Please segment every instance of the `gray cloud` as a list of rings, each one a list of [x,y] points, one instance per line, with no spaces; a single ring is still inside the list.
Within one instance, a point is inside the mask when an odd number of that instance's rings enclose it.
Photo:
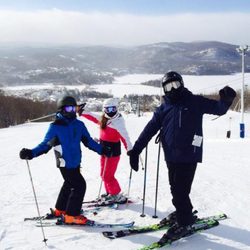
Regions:
[[[250,32],[247,31],[250,26],[250,13],[207,13],[199,14],[191,13],[160,16],[140,16],[125,14],[106,14],[98,12],[89,13],[64,11],[53,9],[55,10],[30,12],[10,11],[0,11],[0,42],[12,42],[65,43],[77,43],[95,45],[135,45],[159,42],[172,42],[176,41],[187,42],[201,40],[214,40],[237,44],[250,44]]]

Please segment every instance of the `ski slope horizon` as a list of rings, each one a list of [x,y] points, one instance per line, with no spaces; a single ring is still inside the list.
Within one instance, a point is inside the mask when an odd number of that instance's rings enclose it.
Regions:
[[[249,218],[250,202],[250,181],[249,160],[250,138],[249,128],[250,120],[250,114],[245,114],[246,132],[246,139],[239,138],[239,131],[240,113],[230,111],[225,115],[218,118],[211,115],[204,115],[204,146],[203,163],[198,164],[197,170],[192,189],[191,196],[194,208],[198,210],[198,216],[206,216],[223,212],[227,214],[229,218],[220,222],[219,226],[176,242],[168,249],[189,250],[250,250],[250,222]],[[0,187],[2,191],[0,198],[0,249],[9,250],[38,250],[43,249],[66,250],[70,249],[75,250],[108,250],[112,249],[125,250],[134,250],[158,240],[165,232],[165,230],[112,240],[105,238],[101,233],[104,229],[81,227],[44,227],[45,235],[48,240],[46,248],[43,242],[41,228],[34,226],[35,222],[23,221],[24,217],[37,216],[36,208],[26,162],[19,159],[19,152],[22,147],[32,148],[41,142],[49,125],[48,121],[37,123],[26,123],[21,125],[0,129],[0,139],[2,143],[0,162]],[[100,212],[95,216],[91,214],[86,215],[91,219],[101,222],[117,223],[135,221],[135,225],[140,226],[156,223],[174,209],[171,203],[171,197],[169,189],[166,164],[161,149],[158,197],[156,214],[158,218],[154,219],[156,179],[158,145],[154,143],[153,137],[148,146],[147,182],[146,189],[144,217],[141,217],[143,192],[144,172],[141,166],[139,171],[132,174],[130,197],[137,202],[127,205],[120,205],[117,210],[108,209]],[[63,181],[55,162],[53,150],[29,162],[41,214],[49,213],[49,208],[54,206],[55,202]],[[81,171],[87,183],[87,188],[85,200],[91,200],[97,196],[100,184],[99,169],[99,156],[95,153],[82,146],[83,159]],[[152,117],[152,113],[144,113],[141,117],[131,114],[123,114],[133,144],[147,122]],[[130,168],[128,158],[123,147],[121,159],[116,175],[121,185],[124,194],[128,194]],[[99,133],[97,126],[85,119],[80,118],[86,125],[92,137],[98,137]],[[227,130],[231,130],[231,138],[226,138]],[[143,162],[145,155],[145,149],[142,153]]]

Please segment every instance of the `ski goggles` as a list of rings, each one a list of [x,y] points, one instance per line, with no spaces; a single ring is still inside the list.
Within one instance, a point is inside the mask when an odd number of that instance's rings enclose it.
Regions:
[[[178,81],[173,81],[171,82],[170,82],[164,85],[163,88],[165,92],[170,92],[172,88],[177,89],[181,86],[181,83]]]
[[[117,110],[116,106],[110,106],[108,107],[104,107],[104,112],[106,113],[110,113],[118,111]]]
[[[68,113],[72,112],[76,112],[76,106],[65,106],[64,105],[63,110]]]

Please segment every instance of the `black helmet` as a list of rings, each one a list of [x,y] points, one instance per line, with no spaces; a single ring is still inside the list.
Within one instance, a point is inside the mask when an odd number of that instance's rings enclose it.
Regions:
[[[181,75],[178,73],[174,71],[170,71],[166,73],[162,79],[162,86],[163,86],[170,82],[175,81],[179,81],[183,87],[184,85],[184,83]]]
[[[57,102],[57,109],[60,110],[65,106],[77,106],[77,104],[75,98],[71,96],[64,96],[60,98],[59,98]]]

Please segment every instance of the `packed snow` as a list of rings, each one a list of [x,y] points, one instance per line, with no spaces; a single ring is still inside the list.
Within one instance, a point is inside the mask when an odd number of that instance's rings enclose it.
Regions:
[[[249,161],[250,139],[250,114],[245,112],[246,138],[240,138],[239,124],[241,119],[241,114],[230,110],[226,115],[219,117],[208,115],[204,115],[204,148],[203,163],[199,164],[193,184],[191,198],[195,209],[199,211],[198,216],[205,216],[225,212],[229,218],[220,222],[219,226],[176,242],[168,249],[189,250],[250,250],[250,221],[249,217],[250,205],[250,180]],[[45,235],[48,240],[46,247],[43,241],[41,228],[35,226],[36,222],[24,221],[24,217],[37,216],[37,211],[26,161],[19,159],[19,150],[24,147],[31,148],[40,143],[49,125],[49,122],[28,123],[3,129],[0,129],[1,148],[0,153],[0,187],[2,191],[0,198],[0,249],[9,250],[34,250],[45,249],[66,250],[70,249],[77,250],[108,250],[112,249],[125,250],[134,250],[158,240],[166,231],[153,232],[112,240],[103,237],[101,232],[110,229],[101,229],[86,227],[76,227],[72,226],[64,227],[57,226],[44,228]],[[146,182],[145,209],[142,208],[143,188],[145,172],[141,166],[138,172],[133,171],[129,195],[134,203],[127,205],[120,205],[117,210],[111,209],[100,211],[97,215],[87,214],[89,218],[101,222],[117,223],[134,221],[137,226],[148,225],[157,222],[173,210],[169,188],[166,164],[161,149],[159,183],[157,207],[155,214],[155,200],[158,144],[154,143],[153,137],[148,146],[148,156]],[[54,206],[55,202],[63,181],[55,162],[53,150],[48,153],[29,161],[30,167],[41,214],[49,213],[49,208]],[[100,164],[98,155],[82,146],[82,173],[87,183],[86,201],[97,197],[101,181],[99,175]],[[123,114],[132,142],[136,140],[142,130],[151,117],[153,113],[145,113],[139,117],[135,114]],[[130,169],[128,157],[123,148],[120,162],[116,176],[120,183],[124,194],[128,194]],[[92,137],[98,137],[99,133],[97,126],[84,118],[80,118],[86,125]],[[145,149],[142,153],[142,163],[145,164]],[[231,131],[231,138],[226,137],[228,131]],[[156,214],[159,218],[151,218]],[[220,79],[214,82],[221,83]],[[142,212],[146,217],[141,217]]]

